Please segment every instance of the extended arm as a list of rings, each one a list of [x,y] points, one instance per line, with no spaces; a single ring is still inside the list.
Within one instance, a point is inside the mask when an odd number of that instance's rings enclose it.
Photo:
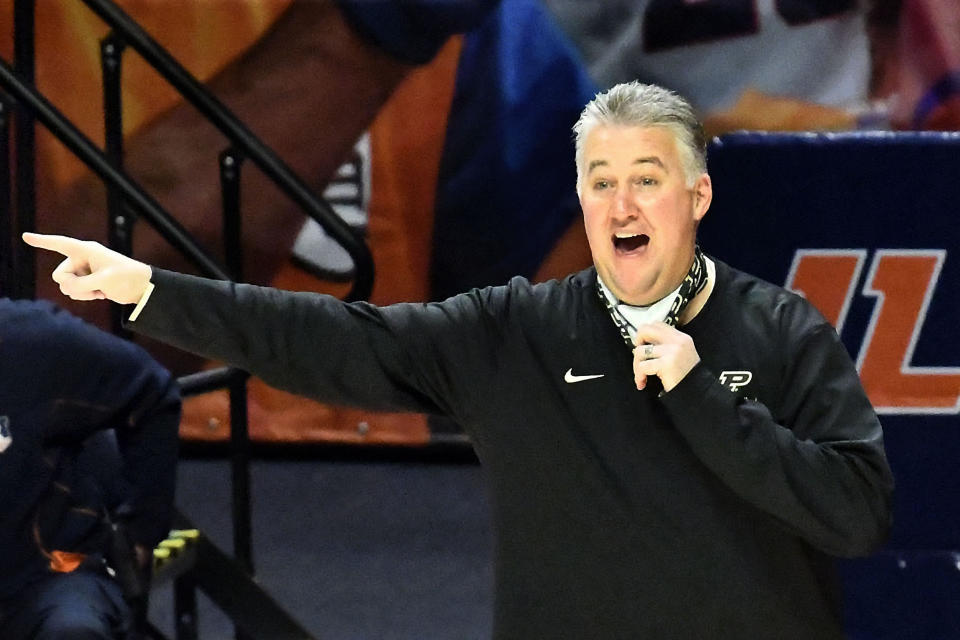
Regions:
[[[497,329],[490,313],[492,290],[463,295],[443,303],[394,305],[382,308],[362,303],[347,304],[329,296],[311,293],[298,293],[211,280],[158,270],[93,243],[64,237],[26,234],[25,239],[32,245],[57,251],[67,257],[52,275],[65,294],[80,301],[105,298],[126,304],[138,303],[153,278],[156,287],[138,320],[130,325],[134,330],[194,353],[241,367],[279,388],[326,401],[369,408],[457,413],[461,398],[472,397],[469,380],[492,374],[494,357],[489,346]],[[472,362],[472,376],[461,375],[460,362]]]
[[[272,386],[323,401],[375,409],[439,411],[437,404],[421,391],[423,384],[407,331],[397,330],[390,320],[402,323],[402,308],[430,313],[427,305],[398,305],[385,310],[365,303],[347,304],[333,297],[314,293],[300,293],[207,279],[155,269],[153,279],[156,287],[141,316],[128,326],[135,331],[202,356],[234,365],[257,375]],[[425,325],[418,333],[431,332]]]

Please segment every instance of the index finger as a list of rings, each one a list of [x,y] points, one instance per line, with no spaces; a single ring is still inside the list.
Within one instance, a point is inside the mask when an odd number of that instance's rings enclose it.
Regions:
[[[23,240],[28,244],[35,247],[54,251],[69,257],[81,251],[85,241],[66,236],[41,234],[26,232],[22,234]]]

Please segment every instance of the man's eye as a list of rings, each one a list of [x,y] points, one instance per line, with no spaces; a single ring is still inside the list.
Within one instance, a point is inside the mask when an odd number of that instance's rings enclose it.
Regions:
[[[638,185],[646,187],[653,186],[657,185],[659,183],[657,179],[649,176],[645,176],[637,179],[636,181]]]
[[[609,188],[610,185],[609,181],[603,180],[599,180],[594,182],[594,190],[603,190]]]

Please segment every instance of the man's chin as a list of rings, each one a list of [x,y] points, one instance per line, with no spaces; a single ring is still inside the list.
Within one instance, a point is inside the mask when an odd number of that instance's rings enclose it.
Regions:
[[[632,281],[625,279],[613,278],[613,284],[608,284],[609,287],[619,301],[628,304],[635,306],[646,306],[653,303],[662,298],[664,294],[658,296],[655,289],[651,283]],[[604,279],[605,284],[608,281]]]

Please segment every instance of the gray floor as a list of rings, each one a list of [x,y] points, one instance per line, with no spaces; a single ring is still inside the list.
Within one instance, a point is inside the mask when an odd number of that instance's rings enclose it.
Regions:
[[[450,640],[481,640],[490,636],[492,598],[491,535],[480,467],[469,464],[390,462],[260,461],[252,465],[254,559],[258,581],[318,639]],[[229,465],[224,461],[185,460],[179,468],[178,506],[224,550],[231,551]],[[225,640],[234,636],[229,620],[203,597],[200,601],[200,629],[203,640]],[[173,630],[172,595],[169,587],[159,587],[151,597],[151,621],[172,638]]]

